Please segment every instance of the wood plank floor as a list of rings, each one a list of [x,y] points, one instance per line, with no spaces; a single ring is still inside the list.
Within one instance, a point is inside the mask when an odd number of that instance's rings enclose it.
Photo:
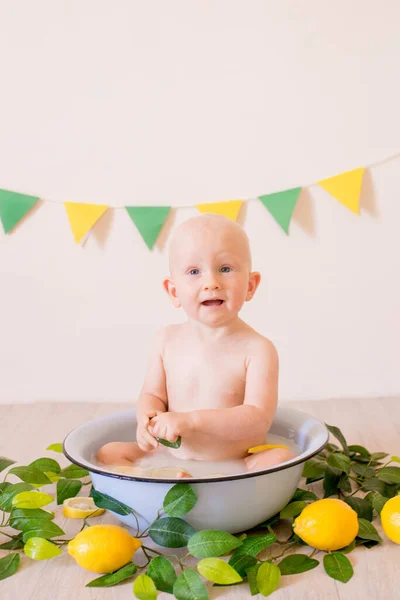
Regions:
[[[400,547],[383,536],[384,543],[369,550],[361,546],[349,555],[354,568],[354,576],[346,585],[332,579],[325,573],[322,564],[313,571],[302,574],[282,577],[279,589],[271,596],[277,600],[390,600],[400,598],[400,582],[398,568],[400,561]],[[51,404],[38,403],[27,405],[0,405],[0,455],[12,458],[22,465],[42,456],[50,456],[57,459],[65,467],[68,463],[64,457],[44,450],[50,443],[59,442],[76,426],[90,419],[128,408],[126,404],[55,403]],[[133,598],[132,583],[124,583],[118,586],[105,589],[85,588],[85,584],[96,576],[82,569],[65,553],[61,556],[48,561],[32,561],[21,552],[21,565],[17,574],[0,582],[0,599],[5,600],[71,600],[119,600]],[[400,455],[400,399],[377,399],[368,400],[341,400],[317,402],[291,402],[291,406],[313,415],[326,423],[339,426],[349,443],[365,445],[370,451],[381,451]],[[229,588],[210,588],[210,599],[231,600],[244,600],[251,597],[246,584]],[[55,521],[64,529],[68,537],[72,537],[80,529],[81,521],[66,520],[56,505],[48,505],[48,509],[56,511]],[[118,522],[106,513],[97,522]],[[159,600],[166,600],[173,597],[165,593],[159,593]],[[382,536],[382,531],[379,520],[375,519],[374,524]],[[0,533],[0,543],[7,540]],[[0,558],[7,553],[0,550]],[[322,559],[322,552],[315,558]],[[48,485],[51,492],[55,489]]]

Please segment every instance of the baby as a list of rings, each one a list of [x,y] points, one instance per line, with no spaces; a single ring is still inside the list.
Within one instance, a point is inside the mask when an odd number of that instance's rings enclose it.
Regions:
[[[179,226],[172,237],[169,253],[170,275],[163,281],[163,287],[176,308],[182,307],[188,317],[185,323],[164,326],[157,334],[150,356],[143,386],[137,404],[137,442],[111,442],[101,447],[97,454],[97,460],[106,465],[132,466],[135,461],[158,447],[157,437],[174,443],[180,435],[182,439],[181,448],[168,450],[178,458],[214,461],[243,458],[244,469],[249,471],[260,470],[293,458],[294,454],[287,448],[275,448],[248,455],[248,449],[266,443],[266,435],[273,421],[278,401],[278,355],[272,342],[247,325],[238,315],[244,303],[252,299],[260,282],[260,273],[252,271],[251,256],[248,237],[239,224],[219,215],[204,214],[190,219]],[[191,476],[182,471],[179,476]]]

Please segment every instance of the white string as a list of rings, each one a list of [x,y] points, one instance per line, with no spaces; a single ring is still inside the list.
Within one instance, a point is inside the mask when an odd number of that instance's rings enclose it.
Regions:
[[[397,153],[385,158],[370,164],[365,167],[365,169],[377,167],[392,161],[400,157],[400,152]],[[201,204],[202,203],[195,203],[195,204],[187,205],[172,206],[171,209],[194,208],[196,204]],[[53,200],[48,200],[39,196],[39,199],[44,202],[47,202],[60,205],[65,203]],[[126,205],[120,206],[113,206],[109,205],[108,207],[109,209],[118,210],[125,209]],[[307,185],[297,186],[295,187],[308,188],[318,185],[315,181]],[[243,202],[249,202],[258,199],[259,196],[240,200]],[[287,188],[269,193],[279,193],[287,190]],[[211,204],[224,201],[216,201],[214,202],[209,202],[204,204]],[[135,205],[131,204],[127,206],[131,206],[135,207],[144,205]],[[98,204],[93,203],[94,206],[98,206]],[[159,206],[168,206],[166,205],[156,205]],[[151,204],[148,208],[152,208]],[[266,195],[265,193],[259,195]]]

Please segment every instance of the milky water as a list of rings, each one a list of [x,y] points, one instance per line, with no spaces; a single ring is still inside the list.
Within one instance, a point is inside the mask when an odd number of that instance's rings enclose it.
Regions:
[[[188,473],[193,477],[197,478],[206,477],[215,477],[242,473],[247,471],[244,467],[243,459],[234,459],[219,461],[211,461],[185,460],[177,458],[171,455],[167,448],[160,444],[157,450],[148,454],[144,457],[135,462],[133,466],[119,466],[117,465],[107,466],[106,470],[113,472],[123,473],[128,475],[163,478],[173,478],[177,477],[178,472],[183,471]],[[293,441],[284,437],[273,434],[268,434],[266,443],[271,444],[279,444],[287,446],[295,455],[300,454],[301,450]],[[104,465],[100,465],[104,469]]]

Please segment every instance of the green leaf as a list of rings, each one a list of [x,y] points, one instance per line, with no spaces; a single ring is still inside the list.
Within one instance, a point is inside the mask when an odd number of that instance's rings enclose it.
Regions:
[[[204,558],[197,564],[197,568],[201,575],[214,583],[225,585],[230,585],[243,581],[242,577],[237,573],[233,567],[221,559],[217,558]]]
[[[296,501],[288,504],[280,513],[280,517],[281,519],[298,516],[307,505],[308,504],[304,501]]]
[[[371,461],[378,461],[387,457],[388,455],[387,453],[383,452],[374,452],[376,453],[372,453],[370,456]]]
[[[340,550],[341,553],[346,554],[350,553],[351,552],[355,549],[356,545],[356,540],[354,539],[351,543]]]
[[[99,508],[103,508],[111,511],[117,514],[121,515],[125,515],[132,514],[132,510],[130,507],[106,494],[97,491],[92,489],[89,495],[93,498],[95,505]]]
[[[348,558],[343,554],[338,552],[335,552],[324,555],[323,562],[326,573],[332,578],[345,583],[350,580],[353,575],[353,568]]]
[[[314,492],[297,488],[297,489],[291,500],[291,502],[298,501],[314,501],[318,499],[317,495]]]
[[[341,444],[344,451],[347,456],[349,455],[349,451],[346,440],[345,439],[341,431],[338,427],[334,426],[331,426],[325,423],[326,426],[330,432]]]
[[[396,456],[392,456],[391,459],[392,462],[399,462],[400,464],[400,457]]]
[[[72,464],[67,467],[66,468],[61,470],[60,475],[62,477],[70,479],[80,479],[88,476],[90,474],[87,470],[80,467],[74,464]]]
[[[352,492],[351,482],[349,478],[349,476],[344,473],[342,473],[339,480],[338,487],[341,491],[349,493]]]
[[[385,484],[384,496],[389,498],[389,499],[397,495],[400,490],[400,484]]]
[[[34,560],[46,560],[62,554],[62,550],[46,539],[38,537],[31,537],[26,543],[24,547],[24,551],[26,555],[30,558]]]
[[[12,539],[0,545],[0,549],[5,550],[15,550],[20,549],[24,547],[24,541],[23,543],[21,534],[16,536],[12,536]]]
[[[357,537],[356,538],[356,546],[364,545],[367,549],[369,549],[379,544],[379,542],[375,540],[367,540]]]
[[[375,477],[364,481],[361,486],[363,491],[375,491],[381,494],[381,495],[385,495],[386,490],[385,483],[377,478]]]
[[[181,446],[181,436],[179,436],[177,440],[174,442],[170,442],[164,439],[160,438],[156,438],[157,441],[161,444],[167,447],[177,449]]]
[[[18,553],[12,553],[0,559],[0,580],[5,579],[15,574],[18,569],[20,562],[20,557]]]
[[[372,540],[379,542],[382,542],[382,539],[373,525],[368,521],[362,518],[359,518],[359,530],[357,534],[358,537],[363,539]]]
[[[35,467],[27,466],[20,466],[18,467],[14,467],[8,471],[8,474],[13,474],[20,478],[24,482],[32,484],[43,484],[43,485],[51,483],[50,479],[39,469]]]
[[[368,521],[372,521],[373,515],[372,507],[367,500],[357,497],[352,496],[348,496],[343,500],[352,508],[356,511],[359,517],[364,519]]]
[[[281,574],[280,569],[274,564],[267,562],[262,563],[257,572],[256,580],[258,589],[263,596],[268,596],[274,591],[278,588],[280,582]]]
[[[0,495],[6,488],[11,486],[12,484],[10,482],[4,481],[0,483]]]
[[[82,487],[82,482],[78,480],[64,479],[60,479],[57,483],[57,488],[56,486],[57,494],[57,505],[63,504],[64,500],[72,497],[76,497]]]
[[[239,548],[234,552],[233,557],[239,554],[243,555],[244,554],[252,556],[256,556],[263,550],[267,547],[275,543],[277,538],[274,534],[268,534],[260,536],[250,536],[244,540]]]
[[[355,463],[353,463],[351,467],[352,471],[359,477],[365,478],[366,477],[370,478],[369,477],[373,476],[375,472],[373,468],[365,464]]]
[[[350,470],[350,458],[344,454],[340,453],[335,453],[327,457],[327,463],[332,467],[349,474]]]
[[[23,531],[23,541],[26,542],[31,538],[37,538],[50,539],[61,535],[65,535],[65,532],[55,523],[51,521],[46,521],[42,520],[35,524],[33,528]]]
[[[258,594],[259,590],[257,586],[257,573],[259,566],[255,565],[246,569],[246,573],[248,580],[249,585],[251,594],[252,596]]]
[[[203,582],[198,574],[193,569],[187,569],[182,572],[180,576],[176,580],[173,589],[173,594],[177,600],[208,600],[208,592]]]
[[[325,472],[324,477],[323,485],[324,491],[324,498],[329,497],[337,493],[338,488],[341,476],[339,471],[335,469],[334,473],[331,471],[332,467],[328,467],[328,470]]]
[[[15,496],[22,492],[33,489],[32,485],[25,483],[16,483],[18,484],[13,484],[7,487],[0,496],[0,510],[7,511],[5,512],[10,512],[12,508],[12,501]]]
[[[325,462],[318,461],[314,459],[311,459],[306,461],[303,468],[302,477],[311,478],[317,478],[322,477],[325,472],[327,467]]]
[[[251,555],[247,554],[243,554],[236,552],[231,557],[228,562],[229,565],[233,567],[238,574],[243,577],[246,577],[246,572],[249,568],[257,563],[257,558]]]
[[[174,567],[168,559],[162,556],[157,556],[151,560],[147,572],[148,576],[152,579],[155,584],[157,589],[172,594],[174,585],[177,578]]]
[[[12,499],[12,505],[19,508],[33,509],[48,505],[54,501],[54,498],[50,495],[43,492],[33,491],[22,491],[14,496]]]
[[[172,548],[185,547],[192,536],[196,533],[195,529],[182,519],[174,517],[168,517],[159,519],[152,523],[149,529],[148,534],[154,542],[160,546]]]
[[[202,558],[215,557],[225,555],[232,551],[232,550],[241,546],[242,542],[238,540],[235,536],[225,532],[216,530],[204,530],[196,533],[188,540],[188,550],[195,558]]]
[[[358,445],[349,445],[348,448],[350,452],[353,452],[365,457],[365,458],[369,458],[370,457],[370,453],[369,452],[365,447]]]
[[[55,443],[50,445],[45,449],[48,450],[53,451],[59,453],[63,453],[63,447],[62,443]]]
[[[133,563],[129,563],[123,567],[115,572],[103,575],[89,582],[85,587],[110,587],[115,585],[131,577],[135,574],[137,570],[137,566]]]
[[[334,452],[339,450],[339,446],[333,443],[327,443],[324,449],[325,450],[329,452]]]
[[[393,467],[388,466],[381,469],[377,474],[378,479],[386,483],[393,484],[391,483],[400,484],[400,467],[391,466]]]
[[[5,457],[1,457],[0,455],[0,472],[4,470],[12,464],[14,464],[17,462],[13,460]]]
[[[45,473],[48,472],[59,474],[61,470],[59,463],[53,459],[45,457],[37,459],[28,465],[30,467],[35,467]]]
[[[41,521],[52,520],[54,516],[54,513],[43,510],[39,508],[27,509],[14,507],[11,512],[10,519],[10,526],[15,529],[22,530],[28,530],[31,526],[31,522],[36,524]]]
[[[136,597],[140,600],[155,600],[157,596],[157,591],[154,583],[151,578],[146,575],[139,575],[136,579],[134,583],[133,590]]]
[[[318,560],[309,558],[306,554],[293,554],[286,557],[277,565],[282,575],[287,575],[300,573],[308,571],[318,566],[319,562]]]
[[[184,515],[193,509],[197,501],[197,497],[190,485],[186,483],[181,483],[173,486],[165,496],[163,506],[165,512],[173,517],[178,517]]]
[[[378,514],[380,514],[383,507],[386,503],[388,500],[388,498],[383,496],[377,492],[372,492],[370,497],[364,497],[371,503],[373,508],[375,509]]]

